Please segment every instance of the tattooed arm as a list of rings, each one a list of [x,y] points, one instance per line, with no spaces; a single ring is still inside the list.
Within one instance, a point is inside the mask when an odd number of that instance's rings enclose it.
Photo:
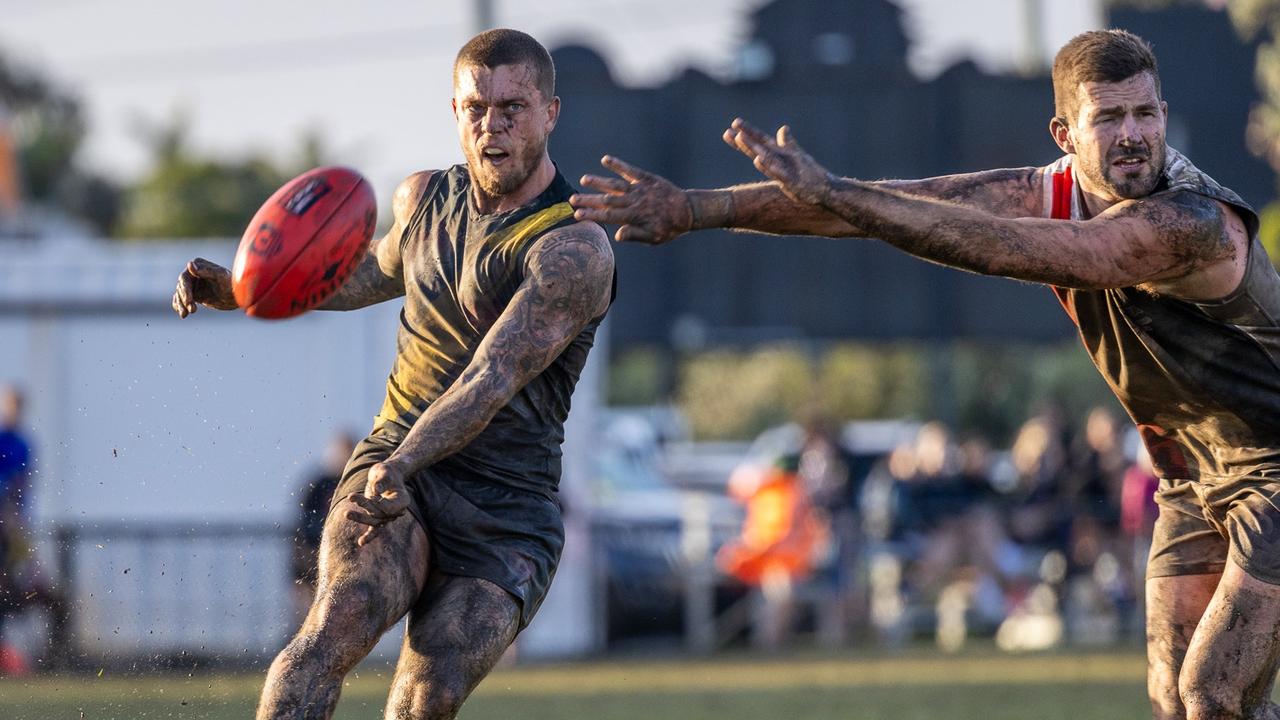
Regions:
[[[393,196],[393,223],[386,235],[371,242],[365,257],[337,293],[316,309],[324,310],[354,310],[405,295],[400,249],[400,240],[435,172],[426,171],[413,174],[400,183]]]
[[[923,259],[984,274],[998,275],[1068,287],[1090,289],[1162,284],[1176,294],[1201,299],[1219,297],[1234,288],[1242,271],[1246,237],[1241,224],[1216,201],[1188,192],[1120,202],[1088,221],[1065,221],[1031,217],[1009,218],[962,205],[910,195],[902,191],[831,175],[798,146],[784,125],[776,143],[766,136],[740,135],[735,139],[740,149],[753,159],[757,168],[780,183],[781,189],[798,202],[818,205],[888,243]]]
[[[460,450],[473,440],[522,387],[548,367],[589,322],[601,316],[609,305],[613,274],[613,252],[603,229],[593,223],[579,223],[550,232],[540,238],[527,255],[525,278],[507,306],[485,336],[462,375],[420,416],[397,450],[370,470],[365,494],[350,497],[364,512],[349,511],[347,518],[372,526],[359,540],[363,545],[377,527],[404,512],[409,500],[403,478]]]

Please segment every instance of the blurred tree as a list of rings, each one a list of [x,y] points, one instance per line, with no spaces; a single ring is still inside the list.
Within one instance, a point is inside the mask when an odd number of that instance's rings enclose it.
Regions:
[[[323,164],[325,152],[318,135],[310,132],[303,137],[296,161],[280,164],[263,155],[250,155],[239,159],[201,155],[191,148],[189,138],[190,123],[187,114],[178,110],[167,123],[141,127],[140,133],[153,154],[153,167],[139,182],[128,190],[123,217],[116,234],[124,239],[161,239],[203,237],[238,238],[255,211],[280,185],[303,170]]]
[[[694,436],[700,439],[749,439],[767,428],[792,420],[803,411],[816,409],[837,422],[861,419],[906,419],[927,420],[940,417],[939,393],[949,392],[950,421],[962,432],[980,434],[998,443],[1009,442],[1015,430],[1039,408],[1049,403],[1062,409],[1071,423],[1082,421],[1090,408],[1103,404],[1121,411],[1113,396],[1077,342],[1051,346],[992,345],[957,343],[944,347],[940,357],[951,379],[949,391],[937,387],[930,366],[932,352],[927,345],[906,343],[883,345],[843,342],[815,354],[799,345],[775,345],[747,351],[715,350],[690,355],[682,364],[676,402],[687,418]]]
[[[58,207],[71,214],[89,221],[100,232],[107,233],[116,220],[119,204],[119,191],[115,184],[103,177],[89,172],[78,166],[76,160],[86,132],[83,114],[78,100],[56,88],[36,71],[17,63],[0,53],[0,111],[7,113],[16,146],[22,192],[26,199],[41,204]]]
[[[606,404],[617,406],[653,405],[664,401],[664,381],[669,360],[663,349],[649,346],[628,349],[614,358],[610,364],[606,393]]]
[[[813,398],[813,369],[806,353],[793,345],[765,346],[747,353],[724,350],[709,351],[691,356],[681,365],[677,404],[688,419],[694,436],[700,439],[747,439],[767,428],[787,422]]]

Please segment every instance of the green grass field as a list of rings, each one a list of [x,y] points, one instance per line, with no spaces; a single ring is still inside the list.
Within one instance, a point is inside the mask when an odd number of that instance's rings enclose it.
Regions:
[[[1141,718],[1149,714],[1144,688],[1144,659],[1140,653],[1064,653],[1018,656],[981,652],[957,656],[914,651],[897,657],[810,656],[783,660],[725,659],[706,660],[597,662],[498,670],[483,683],[459,716],[465,720],[664,719],[677,720],[875,719],[1022,720]],[[115,677],[102,675],[0,679],[0,718],[7,720],[134,720],[142,718],[229,720],[251,718],[262,675],[234,675]],[[378,720],[389,681],[389,670],[364,670],[349,677],[336,717],[342,720]]]

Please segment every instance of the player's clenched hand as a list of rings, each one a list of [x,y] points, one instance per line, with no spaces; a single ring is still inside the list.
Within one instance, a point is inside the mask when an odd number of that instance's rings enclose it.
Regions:
[[[725,142],[753,160],[755,167],[765,175],[778,182],[781,188],[787,195],[800,202],[821,206],[830,190],[830,173],[801,148],[792,136],[789,126],[780,126],[775,139],[755,128],[741,118],[736,118],[723,135]]]
[[[664,243],[692,229],[693,223],[692,205],[684,190],[664,178],[631,165],[611,156],[604,156],[601,161],[603,166],[617,173],[620,177],[583,176],[580,181],[583,186],[599,191],[599,194],[576,194],[568,201],[575,208],[575,219],[622,225],[615,234],[616,240],[659,244]]]
[[[202,258],[196,258],[189,262],[178,278],[176,289],[172,299],[172,308],[182,319],[195,311],[201,305],[220,310],[232,310],[238,307],[232,288],[231,272],[225,268]]]
[[[373,465],[368,472],[365,491],[348,496],[362,511],[349,510],[346,514],[347,519],[371,526],[357,539],[357,544],[361,546],[367,543],[379,527],[401,515],[407,510],[410,500],[409,492],[405,484],[405,474],[401,467],[393,462],[388,461]]]

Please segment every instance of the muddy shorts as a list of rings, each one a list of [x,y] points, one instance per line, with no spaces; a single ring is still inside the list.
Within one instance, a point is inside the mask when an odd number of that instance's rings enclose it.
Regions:
[[[533,492],[512,488],[497,481],[455,468],[436,465],[414,474],[406,482],[413,498],[408,509],[426,531],[430,546],[430,570],[459,576],[480,578],[491,582],[513,595],[521,604],[521,630],[532,620],[548,591],[563,548],[564,534],[560,507],[556,499]],[[395,426],[382,426],[357,445],[334,494],[331,509],[348,496],[365,490],[367,472],[373,465],[387,458],[399,445],[406,432]]]
[[[1155,524],[1147,577],[1155,577],[1223,572],[1229,558],[1252,576],[1264,582],[1280,585],[1280,476],[1252,475],[1227,479],[1161,480],[1155,498],[1160,510]]]

